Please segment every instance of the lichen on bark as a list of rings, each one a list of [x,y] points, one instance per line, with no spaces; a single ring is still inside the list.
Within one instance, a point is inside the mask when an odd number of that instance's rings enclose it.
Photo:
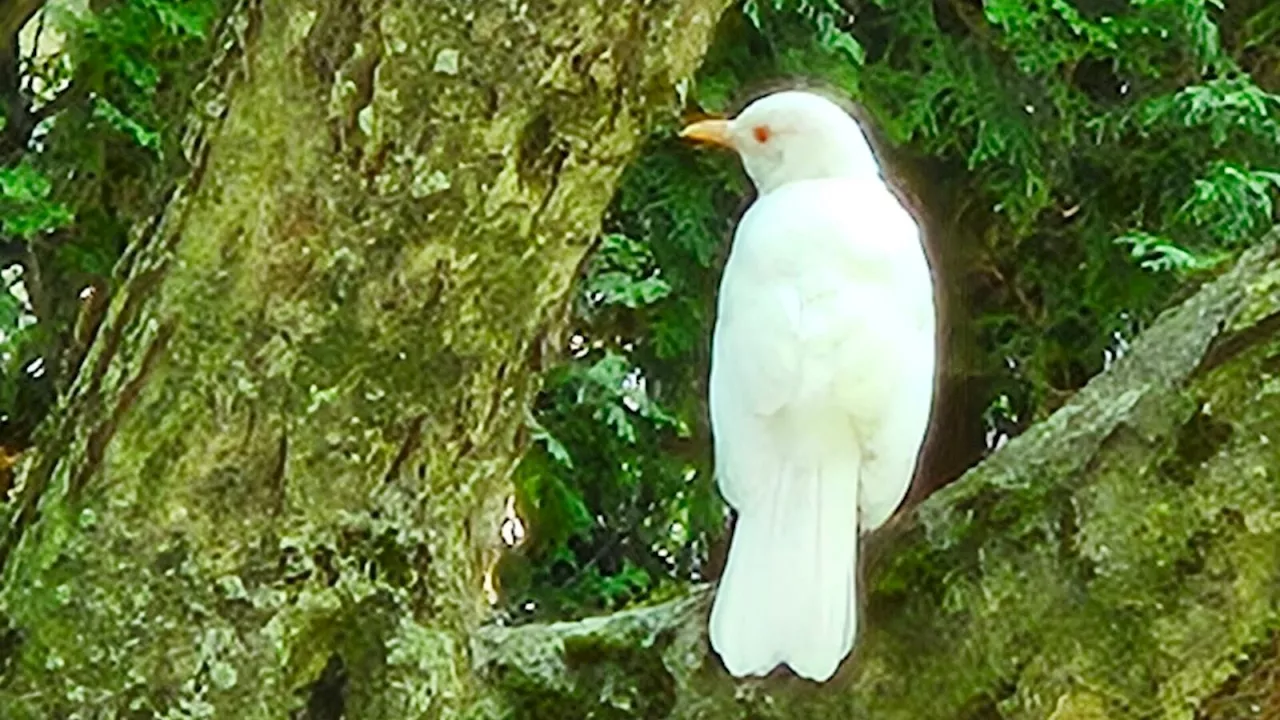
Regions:
[[[570,648],[593,644],[606,664],[611,646],[652,646],[654,655],[683,659],[648,668],[677,690],[661,718],[855,718],[896,719],[1046,718],[1076,720],[1132,718],[1225,719],[1280,711],[1277,695],[1258,697],[1257,683],[1275,673],[1280,587],[1280,454],[1274,440],[1280,432],[1280,251],[1278,230],[1230,271],[1160,318],[1113,368],[1097,377],[1066,406],[871,538],[860,646],[831,683],[818,687],[782,672],[762,680],[732,681],[719,666],[704,640],[708,588],[698,588],[686,599],[610,617],[544,626],[486,629],[479,637],[485,651],[474,653],[484,675],[522,695],[541,693],[601,704],[627,693],[615,687],[606,696],[596,678],[610,675],[596,664],[587,675],[569,663]]]
[[[245,0],[234,9],[209,80],[197,94],[184,148],[192,167],[157,220],[141,228],[119,271],[123,281],[71,391],[22,471],[20,507],[3,539],[5,642],[0,714],[6,718],[103,717],[385,718],[502,716],[511,709],[472,677],[466,638],[486,613],[481,576],[497,549],[497,519],[519,447],[517,432],[544,358],[558,348],[566,294],[624,165],[646,133],[671,118],[679,83],[695,69],[726,0],[664,0],[634,4],[296,0],[280,4]]]

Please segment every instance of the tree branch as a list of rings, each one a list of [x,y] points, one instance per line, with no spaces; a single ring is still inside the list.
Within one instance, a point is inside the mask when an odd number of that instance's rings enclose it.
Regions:
[[[1280,230],[1242,258],[1235,268],[1159,319],[1112,369],[1096,377],[1064,407],[870,539],[869,598],[861,615],[858,651],[830,683],[818,687],[780,671],[765,680],[732,681],[706,647],[707,587],[698,587],[682,600],[574,622],[485,630],[473,639],[476,666],[530,709],[528,717],[567,717],[603,706],[636,717],[875,718],[879,720],[1008,717],[1188,717],[1233,692],[1232,676],[1272,661],[1280,588],[1274,577],[1280,554],[1280,454],[1270,438],[1280,439],[1280,321]]]
[[[33,129],[41,122],[59,112],[76,100],[81,98],[85,95],[81,90],[80,85],[73,81],[51,100],[38,108],[31,113]]]
[[[9,47],[11,43],[16,43],[18,34],[25,25],[45,4],[46,0],[7,0],[4,4],[0,4],[0,47]]]

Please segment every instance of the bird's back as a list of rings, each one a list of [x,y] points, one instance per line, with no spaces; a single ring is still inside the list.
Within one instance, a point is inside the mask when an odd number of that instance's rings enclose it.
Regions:
[[[874,419],[883,403],[894,401],[896,379],[933,374],[934,310],[930,273],[914,220],[879,180],[822,179],[789,184],[760,197],[742,218],[722,281],[713,358],[713,395],[713,407],[726,391],[749,398],[753,412],[769,414],[782,409],[803,410],[845,410]]]

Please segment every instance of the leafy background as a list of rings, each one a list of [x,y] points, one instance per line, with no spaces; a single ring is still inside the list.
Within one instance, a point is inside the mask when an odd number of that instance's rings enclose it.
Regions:
[[[71,374],[69,366],[87,337],[76,337],[77,321],[84,308],[97,308],[111,286],[111,270],[125,245],[129,227],[161,201],[165,179],[180,162],[176,133],[214,20],[222,4],[217,0],[123,0],[107,2],[21,0],[0,11],[0,202],[0,446],[12,455],[30,444],[32,433]]]
[[[706,66],[685,92],[689,113],[734,111],[765,90],[792,82],[815,84],[855,99],[876,132],[890,174],[920,211],[942,291],[945,363],[936,428],[917,479],[917,497],[953,478],[998,443],[1048,413],[1127,348],[1128,340],[1175,298],[1212,275],[1272,223],[1280,171],[1280,4],[1259,0],[744,0],[727,13]],[[674,141],[672,125],[657,129],[627,172],[574,297],[574,326],[562,365],[550,373],[528,420],[534,441],[519,468],[508,536],[514,545],[499,567],[502,614],[514,622],[592,612],[676,593],[690,580],[714,576],[728,516],[713,487],[704,396],[715,291],[735,220],[752,196],[733,158],[690,149]],[[182,161],[177,133],[226,0],[20,0],[0,9],[0,490],[10,458],[31,444],[40,421],[73,374],[132,224],[152,214]]]
[[[827,0],[746,0],[723,21],[719,38],[690,94],[690,111],[734,111],[765,90],[792,82],[813,85],[853,97],[871,121],[893,174],[922,205],[934,265],[950,299],[944,312],[946,367],[938,424],[954,437],[933,444],[916,479],[923,493],[951,479],[997,444],[1053,410],[1127,348],[1127,343],[1160,309],[1210,276],[1271,225],[1280,166],[1280,7],[1266,1],[1221,3],[1186,0],[914,0],[866,2]],[[604,240],[577,293],[577,325],[567,363],[549,377],[533,416],[537,439],[518,471],[517,511],[530,527],[502,568],[507,612],[512,621],[580,614],[678,592],[683,583],[712,575],[725,538],[726,513],[713,488],[703,397],[716,284],[735,219],[751,195],[732,159],[685,148],[672,138],[674,126],[661,129],[627,174],[606,225]]]

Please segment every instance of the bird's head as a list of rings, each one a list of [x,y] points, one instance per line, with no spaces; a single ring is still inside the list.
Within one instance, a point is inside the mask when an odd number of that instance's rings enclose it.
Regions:
[[[879,177],[879,167],[870,145],[857,122],[836,103],[818,94],[803,91],[789,90],[771,94],[754,101],[733,118],[703,120],[687,126],[679,134],[684,139],[708,143],[732,149],[741,157],[745,170],[760,193],[767,193],[790,182],[833,177]]]

